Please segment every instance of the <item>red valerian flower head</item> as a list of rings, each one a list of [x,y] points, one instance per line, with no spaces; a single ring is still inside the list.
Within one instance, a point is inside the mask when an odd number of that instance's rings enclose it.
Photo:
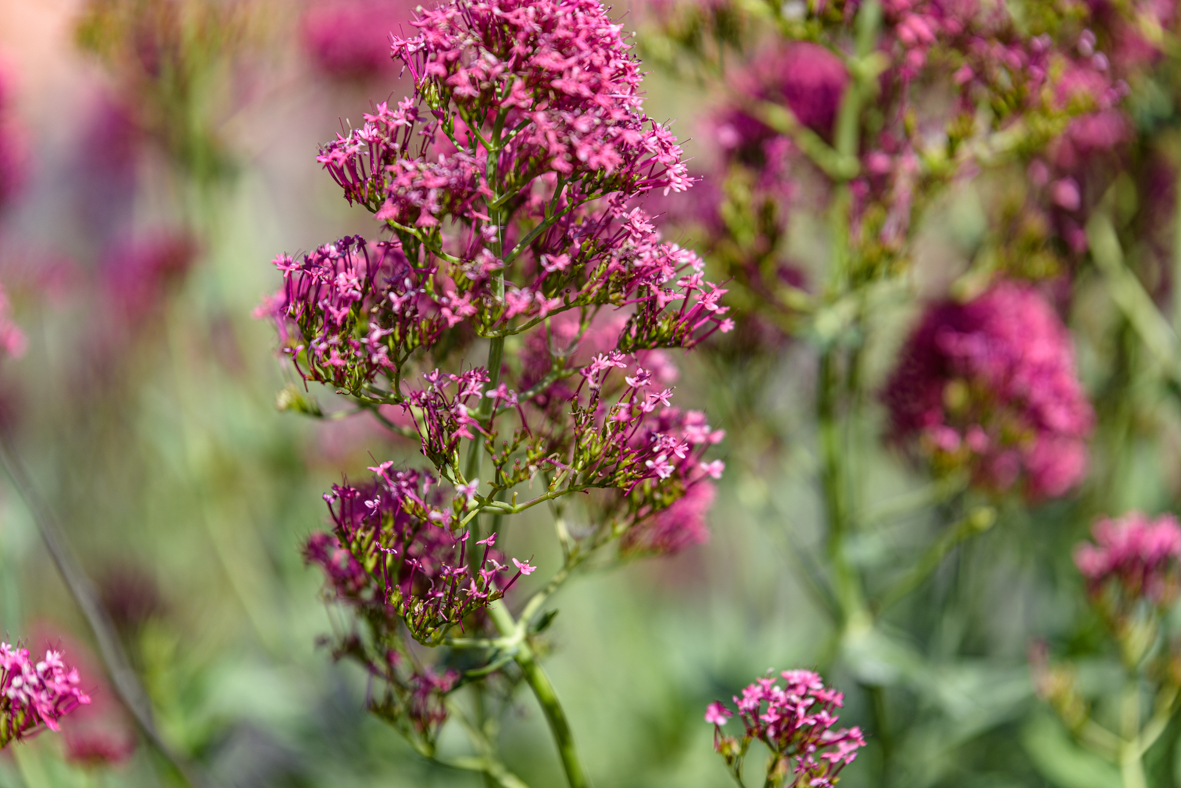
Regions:
[[[866,745],[860,728],[834,728],[839,719],[835,711],[843,705],[843,693],[826,687],[818,674],[805,670],[783,671],[779,677],[770,676],[757,680],[732,699],[745,729],[740,739],[723,734],[722,728],[733,715],[731,710],[719,702],[710,703],[704,720],[715,726],[715,748],[732,767],[743,759],[752,740],[760,740],[771,750],[772,760],[768,767],[768,775],[786,776],[789,765],[796,778],[789,784],[795,788],[832,788],[839,780],[840,770],[854,761],[860,748]]]
[[[305,545],[305,558],[324,571],[330,596],[372,617],[398,616],[416,639],[429,644],[450,626],[459,625],[470,614],[501,597],[520,575],[534,571],[527,562],[516,563],[516,572],[504,556],[492,547],[496,536],[471,545],[466,530],[454,530],[455,512],[432,505],[434,481],[428,474],[412,471],[396,471],[388,462],[374,468],[374,483],[360,487],[336,486],[326,497],[335,526],[332,533],[314,533]],[[473,549],[481,557],[473,565],[468,556]]]
[[[27,649],[0,642],[0,749],[13,740],[19,740],[39,731],[43,727],[58,732],[60,720],[79,706],[90,703],[90,698],[79,688],[80,680],[78,671],[64,663],[61,652],[48,650],[42,659],[34,662]]]
[[[968,303],[943,302],[932,305],[904,347],[882,396],[890,412],[892,433],[896,440],[915,442],[940,471],[966,466],[977,484],[999,493],[1018,487],[1032,501],[1062,496],[1082,480],[1087,466],[1087,442],[1095,417],[1077,378],[1070,335],[1049,303],[1032,287],[1004,281]]]
[[[1164,514],[1154,519],[1140,512],[1133,512],[1114,519],[1103,518],[1096,522],[1093,528],[1094,543],[1083,542],[1074,551],[1074,562],[1087,581],[1088,592],[1094,600],[1111,593],[1121,605],[1134,604],[1136,600],[1145,600],[1155,606],[1167,606],[1175,599],[1181,586],[1181,526],[1172,514]]]

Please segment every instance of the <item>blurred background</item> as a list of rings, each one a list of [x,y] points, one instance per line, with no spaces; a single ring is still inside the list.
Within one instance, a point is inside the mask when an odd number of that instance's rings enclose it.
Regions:
[[[410,19],[413,2],[370,0],[349,3],[0,0],[0,281],[28,345],[0,367],[0,426],[55,513],[147,690],[162,738],[226,786],[478,786],[481,778],[428,765],[365,708],[366,678],[316,645],[331,626],[318,572],[304,565],[299,547],[326,518],[322,492],[379,459],[413,460],[418,450],[367,418],[307,420],[276,405],[295,377],[276,356],[272,326],[252,313],[281,280],[269,261],[353,232],[373,234],[370,216],[350,208],[315,160],[319,146],[378,102],[403,95],[387,50],[387,33]],[[701,716],[708,702],[729,696],[769,668],[814,667],[850,693],[842,723],[866,726],[871,743],[841,784],[880,785],[885,742],[872,720],[892,720],[895,783],[910,786],[1109,786],[1113,767],[1092,763],[1036,698],[1025,654],[1036,637],[1078,656],[1083,685],[1101,686],[1115,670],[1085,605],[1069,554],[1097,512],[1171,509],[1181,488],[1181,430],[1175,406],[1134,360],[1112,375],[1119,346],[1134,344],[1101,282],[1084,274],[1070,286],[1082,378],[1111,428],[1098,434],[1092,482],[1080,496],[1042,506],[1000,505],[996,525],[947,560],[932,580],[859,642],[837,637],[804,568],[822,546],[823,504],[818,486],[813,394],[818,355],[807,342],[788,341],[758,355],[737,345],[691,353],[683,362],[677,401],[703,409],[729,434],[721,452],[729,467],[710,518],[712,539],[672,558],[643,562],[572,584],[559,595],[547,664],[596,785],[608,788],[732,785]],[[0,482],[0,631],[8,641],[65,646],[95,700],[63,730],[0,753],[0,787],[176,785],[177,777],[139,735],[109,687],[87,623],[52,563],[18,489]],[[873,401],[925,296],[940,295],[972,266],[970,255],[1005,188],[1004,174],[952,187],[927,213],[907,290],[878,290],[865,352],[866,416],[854,435],[870,508],[849,549],[854,564],[885,573],[910,564],[950,514],[927,501],[928,476],[883,442],[885,415]],[[650,116],[669,119],[702,172],[717,158],[697,123],[722,88],[663,67],[645,80]],[[560,767],[536,704],[522,695],[502,732],[505,762],[533,787],[562,785]],[[1154,786],[1181,783],[1176,721],[1150,757]],[[805,219],[793,233],[792,257],[804,270],[823,243]],[[523,538],[543,565],[553,545]],[[328,413],[338,408],[330,391],[311,392]]]

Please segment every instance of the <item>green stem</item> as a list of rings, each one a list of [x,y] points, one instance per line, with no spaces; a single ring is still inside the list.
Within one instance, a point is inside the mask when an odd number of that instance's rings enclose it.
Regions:
[[[537,662],[529,642],[522,640],[514,657],[543,711],[556,745],[570,788],[589,788],[590,784],[578,755],[567,718],[548,677]],[[518,631],[518,624],[502,601],[498,600],[488,608],[491,619],[501,634],[507,636]]]
[[[1121,700],[1121,726],[1122,740],[1119,752],[1119,763],[1123,788],[1148,788],[1142,762],[1139,741],[1141,709],[1139,683],[1134,675],[1128,678]]]
[[[504,338],[498,337],[490,340],[487,364],[489,376],[489,381],[484,390],[484,394],[499,387],[504,345]],[[467,460],[464,472],[466,482],[470,483],[480,477],[483,455],[483,440],[477,432],[469,443]],[[487,427],[492,413],[493,400],[482,395],[475,415],[481,425]],[[471,545],[482,539],[479,529],[479,519],[477,515],[470,518],[469,532],[472,536]],[[473,548],[470,552],[470,566],[474,577],[478,571],[480,559],[479,552]]]
[[[833,570],[835,590],[843,625],[848,625],[856,620],[862,623],[867,617],[861,590],[855,573],[844,553],[844,542],[848,526],[847,486],[841,457],[843,453],[841,435],[836,403],[836,393],[839,388],[834,356],[836,350],[830,346],[823,351],[820,363],[817,402],[820,448],[822,459],[821,478],[827,517],[827,555]]]

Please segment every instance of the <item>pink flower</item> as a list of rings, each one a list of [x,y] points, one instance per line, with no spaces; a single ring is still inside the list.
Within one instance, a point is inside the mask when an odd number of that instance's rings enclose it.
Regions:
[[[1097,601],[1109,593],[1115,597],[1115,604],[1121,609],[1134,604],[1136,600],[1144,599],[1157,606],[1167,606],[1176,598],[1181,574],[1181,526],[1173,515],[1165,514],[1153,519],[1139,512],[1133,512],[1116,519],[1100,519],[1093,527],[1094,544],[1084,542],[1077,546],[1074,553],[1075,564],[1087,580],[1088,591]]]
[[[1051,306],[1032,287],[1003,282],[967,304],[947,302],[932,305],[907,342],[882,396],[890,411],[894,438],[910,442],[917,439],[939,469],[967,464],[977,484],[1002,492],[1020,483],[1027,498],[1037,500],[1062,496],[1081,481],[1086,471],[1086,443],[1095,417],[1076,376],[1071,338]]]
[[[41,660],[33,662],[27,649],[0,642],[0,749],[12,741],[24,738],[44,727],[56,731],[60,729],[60,720],[79,706],[90,703],[90,698],[79,688],[80,680],[77,670],[66,665],[59,652],[50,649]]]
[[[715,749],[730,758],[744,758],[752,740],[762,741],[773,754],[767,773],[790,764],[797,778],[791,785],[831,788],[837,784],[841,770],[855,760],[858,750],[866,744],[860,728],[834,728],[839,719],[835,712],[843,705],[843,694],[824,686],[821,676],[811,671],[797,670],[781,672],[780,677],[766,677],[753,683],[732,699],[744,728],[741,744],[734,748],[727,746],[736,743],[721,734],[721,730],[733,713],[721,702],[710,703],[704,719],[715,726]]]
[[[134,238],[129,237],[116,242],[104,255],[100,269],[101,282],[113,316],[118,322],[135,327],[158,312],[170,290],[182,282],[197,259],[199,250],[195,240],[183,232],[157,231],[152,234]]]
[[[691,485],[682,496],[668,507],[646,520],[641,521],[623,535],[621,550],[626,553],[670,555],[690,546],[707,542],[709,534],[706,518],[716,496],[715,486],[707,481],[700,481]]]
[[[709,704],[704,717],[705,722],[719,726],[725,724],[732,715],[732,712],[728,709],[720,702],[715,701]]]
[[[40,624],[33,627],[33,641],[56,651],[66,650],[73,655],[74,664],[81,676],[85,676],[85,691],[90,700],[88,704],[81,705],[59,721],[67,760],[92,767],[117,765],[125,762],[133,756],[138,742],[138,734],[134,722],[110,686],[106,683],[93,655],[83,646],[70,637],[62,634],[56,626]]]

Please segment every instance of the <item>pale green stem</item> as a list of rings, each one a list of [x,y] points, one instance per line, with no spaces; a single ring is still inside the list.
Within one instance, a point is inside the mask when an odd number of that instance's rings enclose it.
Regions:
[[[835,590],[843,625],[848,625],[855,619],[865,620],[866,613],[859,582],[844,553],[844,542],[848,522],[847,511],[848,491],[842,460],[843,450],[835,400],[837,388],[834,349],[830,347],[824,350],[820,365],[817,398],[817,412],[821,457],[821,478],[827,517],[827,552],[835,578]]]
[[[1154,714],[1147,724],[1141,730],[1138,737],[1138,748],[1141,756],[1146,753],[1165,731],[1177,708],[1179,687],[1173,686],[1162,690],[1158,697]]]
[[[558,750],[559,756],[570,788],[589,788],[590,783],[578,755],[567,718],[548,677],[537,662],[534,654],[527,640],[522,639],[514,658],[543,711]],[[502,635],[509,636],[518,632],[519,625],[502,601],[498,600],[488,608],[490,618]]]
[[[1138,738],[1140,726],[1141,708],[1139,686],[1136,676],[1131,676],[1126,683],[1121,700],[1121,726],[1122,740],[1119,753],[1119,763],[1123,788],[1148,788],[1143,768]]]
[[[27,788],[52,788],[41,754],[36,748],[28,745],[15,742],[9,746],[22,781]]]

